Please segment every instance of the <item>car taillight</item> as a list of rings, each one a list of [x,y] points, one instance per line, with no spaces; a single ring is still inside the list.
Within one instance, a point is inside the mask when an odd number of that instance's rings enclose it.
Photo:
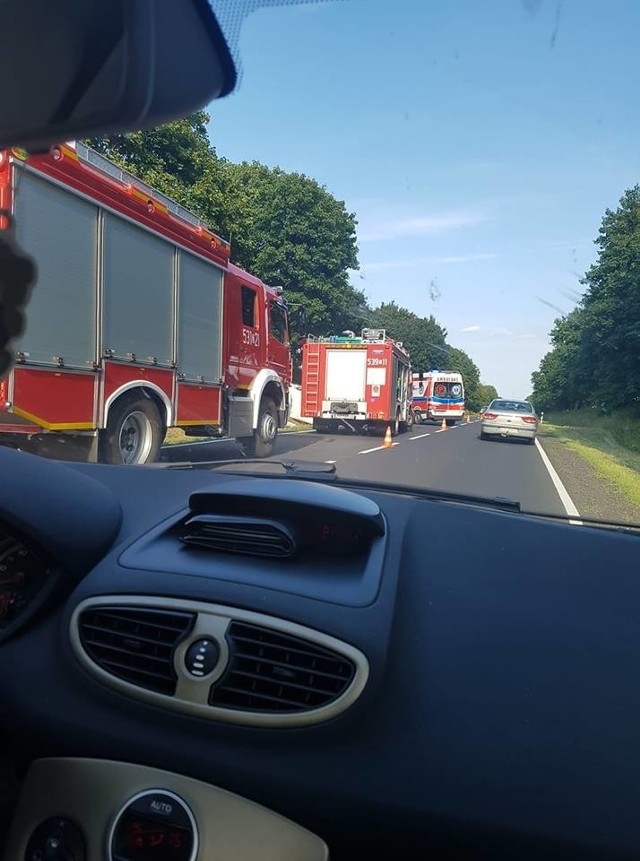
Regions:
[[[523,422],[527,423],[528,424],[536,424],[536,418],[532,416],[522,416],[521,418]]]
[[[498,414],[490,412],[485,412],[483,416],[484,419],[487,419],[492,420],[497,418]]]

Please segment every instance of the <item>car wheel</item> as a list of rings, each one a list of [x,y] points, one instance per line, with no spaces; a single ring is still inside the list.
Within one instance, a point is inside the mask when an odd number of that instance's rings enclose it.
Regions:
[[[481,431],[480,434],[479,438],[482,440],[486,441],[489,440],[489,435],[487,434],[483,431]]]
[[[150,397],[124,397],[116,401],[109,411],[106,429],[99,432],[98,456],[101,463],[116,464],[138,465],[155,462],[165,435],[165,429],[157,406]]]

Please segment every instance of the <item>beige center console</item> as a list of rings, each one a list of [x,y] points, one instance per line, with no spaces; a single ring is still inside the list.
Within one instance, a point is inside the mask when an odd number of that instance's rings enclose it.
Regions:
[[[30,768],[20,797],[5,856],[5,861],[43,861],[48,858],[68,861],[230,861],[327,861],[329,852],[323,841],[303,828],[261,806],[203,782],[160,770],[124,763],[100,760],[59,758],[36,761]]]

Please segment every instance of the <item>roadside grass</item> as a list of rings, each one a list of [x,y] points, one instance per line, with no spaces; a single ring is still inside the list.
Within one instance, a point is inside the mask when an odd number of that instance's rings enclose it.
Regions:
[[[168,428],[163,445],[172,445],[196,442],[208,439],[208,437],[194,437],[188,436],[179,428]]]
[[[615,485],[626,498],[640,506],[640,420],[624,413],[602,416],[591,410],[579,410],[569,412],[545,414],[541,432],[552,435],[591,464],[599,475]]]
[[[179,428],[168,428],[163,445],[172,445],[198,442],[206,440],[210,438],[205,436],[201,437],[188,436]],[[291,419],[286,427],[279,430],[279,433],[289,433],[312,429],[309,424]]]
[[[290,419],[286,427],[279,429],[278,434],[312,430],[312,426],[310,424],[293,419]]]

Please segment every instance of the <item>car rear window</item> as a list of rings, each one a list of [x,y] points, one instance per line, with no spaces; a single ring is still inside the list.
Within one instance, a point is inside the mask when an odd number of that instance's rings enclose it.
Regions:
[[[532,405],[527,402],[522,402],[501,400],[492,402],[490,409],[494,411],[514,412],[533,413],[534,411]]]

